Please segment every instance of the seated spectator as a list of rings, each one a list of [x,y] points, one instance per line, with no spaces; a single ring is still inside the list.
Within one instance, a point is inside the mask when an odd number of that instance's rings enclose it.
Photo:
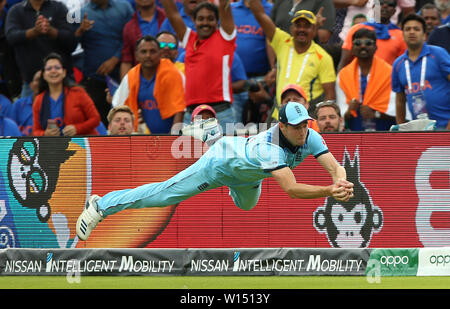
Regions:
[[[122,55],[120,69],[121,78],[123,78],[130,69],[137,64],[135,57],[135,46],[138,39],[143,36],[147,35],[156,36],[160,31],[160,29],[165,19],[165,13],[163,9],[159,8],[156,4],[156,0],[136,0],[136,10],[131,19],[131,20],[126,23],[123,30],[123,46],[121,54]]]
[[[133,112],[128,105],[121,105],[116,107],[112,108],[108,114],[108,135],[129,135],[133,134],[134,130],[134,122],[135,116]]]
[[[333,27],[336,19],[336,11],[332,0],[279,0],[274,2],[274,5],[270,16],[276,26],[285,32],[289,33],[291,25],[291,20],[296,11],[306,10],[318,15],[319,11],[321,11],[321,15],[325,18],[323,25],[317,30],[318,40],[321,43],[326,43],[331,36]]]
[[[281,96],[281,107],[289,102],[295,102],[300,103],[308,110],[310,106],[309,105],[305,91],[299,86],[294,84],[287,84],[282,91]],[[308,128],[311,128],[318,132],[319,132],[319,128],[316,119],[311,119],[313,120],[308,121]]]
[[[339,106],[337,105],[335,101],[325,101],[317,104],[316,108],[315,117],[317,121],[318,126],[321,133],[326,133],[339,132],[343,131],[345,126],[344,119],[341,114]]]
[[[33,104],[33,136],[69,136],[98,135],[96,128],[100,122],[100,116],[92,100],[83,88],[70,85],[67,75],[67,71],[64,66],[62,58],[58,54],[52,53],[44,59],[39,88],[39,93],[36,97]]]
[[[353,34],[361,28],[367,28],[376,32],[376,43],[377,47],[376,56],[384,60],[391,65],[395,60],[398,57],[406,50],[406,45],[403,38],[401,29],[389,21],[395,11],[397,0],[380,0],[380,22],[366,22],[355,25],[351,27],[343,44],[342,47],[341,59],[338,66],[338,71],[339,71],[353,60],[352,49],[353,47],[352,42]]]
[[[424,18],[427,27],[426,31],[427,39],[431,33],[437,26],[441,25],[441,16],[439,11],[435,5],[433,4],[427,4],[422,7],[420,11],[420,15]]]
[[[182,74],[169,59],[161,59],[160,44],[153,36],[144,36],[137,41],[136,46],[136,57],[138,64],[129,71],[122,80],[112,99],[112,103],[113,107],[124,105],[128,105],[135,115],[134,126],[135,131],[138,131],[139,119],[138,109],[142,109],[142,117],[148,128],[150,133],[155,134],[164,134],[171,133],[172,129],[177,133],[182,128],[177,125],[182,123],[185,109],[184,91]]]
[[[39,85],[41,77],[41,70],[38,70],[34,75],[33,79],[29,85],[31,90],[33,94],[29,96],[22,98],[17,99],[14,103],[12,109],[10,116],[17,124],[24,136],[28,136],[32,135],[33,123],[33,103],[35,98],[39,93]]]
[[[396,123],[393,117],[386,115],[389,106],[389,102],[394,99],[391,87],[391,76],[392,68],[389,64],[379,57],[375,56],[377,48],[375,31],[363,28],[354,33],[352,39],[352,53],[355,58],[339,72],[336,85],[337,102],[342,112],[347,123],[347,127],[353,131],[388,131],[391,126]]]
[[[450,55],[450,21],[449,23],[436,27],[430,35],[427,42],[430,45],[440,46],[441,47],[447,50],[447,51]]]
[[[396,112],[397,124],[401,124],[405,122],[406,109],[410,110],[413,120],[426,118],[436,121],[436,129],[441,130],[450,130],[450,57],[446,50],[440,47],[426,44],[426,24],[423,18],[415,14],[410,14],[403,21],[403,31],[408,50],[394,62],[392,73],[392,88],[396,95]]]

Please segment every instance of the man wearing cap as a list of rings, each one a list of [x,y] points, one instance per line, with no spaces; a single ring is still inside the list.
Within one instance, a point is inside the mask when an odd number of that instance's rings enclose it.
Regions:
[[[283,89],[281,95],[281,104],[282,106],[288,103],[289,102],[296,102],[301,103],[308,111],[309,109],[309,102],[307,101],[307,97],[305,92],[304,91],[300,86],[293,84],[287,84]],[[319,127],[316,120],[315,119],[311,119],[308,123],[308,128],[313,128],[316,132],[320,132]]]
[[[251,137],[231,136],[225,136],[218,140],[196,163],[164,182],[147,184],[136,188],[110,192],[102,197],[95,195],[90,197],[84,210],[78,219],[76,227],[78,237],[82,240],[86,240],[97,224],[105,218],[118,212],[129,208],[163,207],[179,203],[202,192],[224,186],[229,187],[229,193],[236,206],[244,210],[249,210],[257,205],[261,193],[262,181],[266,178],[273,177],[283,190],[292,198],[310,199],[331,196],[339,201],[348,201],[353,195],[353,184],[346,180],[346,171],[336,160],[330,152],[320,134],[311,129],[307,128],[307,121],[311,119],[305,107],[301,103],[290,102],[280,108],[280,122],[268,130]],[[330,174],[333,181],[331,185],[323,186],[297,183],[292,169],[299,165],[308,155],[313,155],[317,160]]]
[[[301,86],[305,91],[307,95],[307,99],[313,111],[316,103],[325,100],[335,100],[335,84],[336,76],[332,57],[321,47],[312,40],[316,34],[317,20],[313,12],[302,10],[296,12],[291,20],[290,34],[289,34],[277,27],[271,19],[265,12],[260,0],[251,0],[250,7],[256,19],[261,26],[266,36],[274,50],[277,57],[277,76],[276,81],[277,85],[276,94],[277,104],[274,109],[272,117],[278,120],[278,109],[281,102],[281,91],[286,84],[296,84]]]

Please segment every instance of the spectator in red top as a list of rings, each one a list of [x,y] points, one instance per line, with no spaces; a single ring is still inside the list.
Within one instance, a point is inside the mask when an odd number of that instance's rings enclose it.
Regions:
[[[63,65],[62,57],[54,52],[44,59],[39,88],[39,94],[35,99],[33,106],[33,136],[57,136],[98,135],[96,128],[100,123],[100,116],[92,100],[84,89],[80,87],[70,85],[67,78],[67,72]]]
[[[156,36],[160,31],[162,24],[165,19],[165,11],[156,5],[155,0],[135,0],[136,6],[136,10],[130,21],[124,26],[123,33],[123,44],[120,71],[121,80],[131,68],[137,64],[135,56],[135,47],[138,39],[146,35]]]
[[[236,29],[228,0],[219,0],[219,7],[209,2],[202,2],[194,9],[194,21],[196,32],[185,24],[173,0],[162,0],[166,15],[186,51],[185,57],[186,95],[186,104],[187,108],[184,118],[184,123],[189,123],[191,119],[191,113],[198,105],[207,104],[214,108],[217,114],[217,118],[224,132],[228,132],[226,123],[235,123],[231,107],[232,99],[231,76],[231,67],[236,46]]]

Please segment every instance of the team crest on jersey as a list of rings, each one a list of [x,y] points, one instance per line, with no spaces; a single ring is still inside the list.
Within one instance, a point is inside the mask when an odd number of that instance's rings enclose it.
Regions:
[[[364,248],[368,247],[374,233],[378,233],[382,229],[383,223],[383,214],[381,209],[374,204],[369,191],[360,179],[360,173],[359,152],[357,148],[352,161],[346,148],[344,152],[343,165],[347,174],[347,179],[354,184],[354,197],[347,202],[340,202],[331,197],[326,198],[324,205],[317,208],[314,213],[313,218],[314,226],[319,233],[325,233],[331,246],[337,248]]]

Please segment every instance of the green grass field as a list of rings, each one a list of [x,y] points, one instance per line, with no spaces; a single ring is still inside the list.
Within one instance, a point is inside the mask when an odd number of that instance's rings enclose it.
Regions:
[[[369,283],[366,277],[360,276],[221,276],[194,276],[128,276],[124,277],[110,276],[82,276],[79,283],[75,282],[70,283],[65,276],[7,276],[0,278],[0,289],[7,289],[450,289],[450,277],[381,277],[379,282]]]

